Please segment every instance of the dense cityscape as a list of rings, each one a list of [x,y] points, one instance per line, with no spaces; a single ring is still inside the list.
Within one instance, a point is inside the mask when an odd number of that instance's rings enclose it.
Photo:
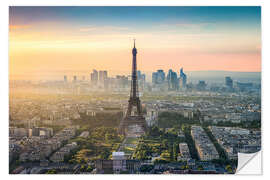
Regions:
[[[255,153],[261,150],[261,6],[9,6],[8,38],[9,82],[9,174],[235,174],[238,170],[238,153]]]
[[[9,174],[235,174],[238,170],[238,153],[255,153],[261,150],[261,6],[9,6],[8,38],[9,82]]]
[[[189,83],[188,78],[182,67],[178,73],[171,70],[166,74],[162,69],[152,73],[152,82],[147,82],[145,73],[137,71],[139,94],[142,104],[142,111],[149,130],[142,134],[139,126],[130,126],[126,135],[119,134],[117,128],[127,109],[131,80],[131,76],[119,75],[110,78],[106,70],[93,70],[88,78],[83,77],[80,79],[75,76],[70,80],[65,74],[62,81],[43,81],[39,82],[23,81],[10,81],[10,106],[9,151],[10,173],[15,174],[38,174],[42,173],[53,174],[97,174],[110,173],[163,174],[205,174],[219,174],[234,173],[237,167],[237,152],[250,153],[259,151],[261,147],[261,113],[260,82],[235,82],[232,77],[225,76],[223,84],[209,83],[205,80],[199,80],[197,84]]]

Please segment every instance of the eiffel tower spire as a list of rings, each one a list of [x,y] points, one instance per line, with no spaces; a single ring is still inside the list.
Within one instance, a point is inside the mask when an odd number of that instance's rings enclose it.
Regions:
[[[138,98],[138,89],[137,74],[137,50],[135,46],[135,38],[134,40],[134,47],[132,51],[133,56],[132,65],[132,77],[131,88],[130,97],[136,98],[137,96]],[[137,109],[138,111],[139,113],[139,109]]]

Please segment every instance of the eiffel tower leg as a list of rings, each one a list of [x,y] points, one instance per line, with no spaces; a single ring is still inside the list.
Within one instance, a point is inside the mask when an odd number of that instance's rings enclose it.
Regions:
[[[120,128],[119,130],[119,134],[124,135],[125,135],[124,130],[124,128]]]
[[[132,107],[132,103],[130,99],[129,102],[127,111],[126,116],[130,116],[131,115]]]
[[[136,103],[138,115],[141,115],[142,111],[141,113],[141,106],[140,101],[141,100],[137,99]]]
[[[124,122],[124,118],[120,124],[119,128],[118,129],[118,133],[124,135],[125,133],[125,128],[123,120]]]

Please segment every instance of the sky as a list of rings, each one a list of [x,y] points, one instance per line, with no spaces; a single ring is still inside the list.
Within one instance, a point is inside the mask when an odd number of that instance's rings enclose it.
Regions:
[[[199,7],[80,7],[33,7],[14,6],[9,8],[9,70],[11,79],[30,78],[63,78],[63,75],[83,75],[88,76],[93,69],[102,70],[108,70],[109,75],[122,74],[128,74],[131,70],[133,39],[136,38],[138,69],[145,72],[151,72],[161,69],[165,70],[172,69],[178,72],[181,67],[186,71],[212,71],[216,70],[250,72],[261,72],[261,7]]]

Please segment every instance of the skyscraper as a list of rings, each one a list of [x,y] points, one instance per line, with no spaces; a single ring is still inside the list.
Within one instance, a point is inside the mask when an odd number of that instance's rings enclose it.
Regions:
[[[146,78],[145,74],[141,73],[142,72],[138,70],[137,72],[138,80],[139,87],[141,91],[143,91],[145,86],[145,76]]]
[[[183,68],[181,68],[180,71],[180,87],[182,88],[186,88],[187,77],[185,73],[183,72]]]
[[[129,77],[122,75],[117,75],[116,78],[116,83],[115,84],[117,88],[124,88],[128,87],[128,81],[129,83],[128,78]]]
[[[167,76],[168,87],[168,91],[169,90],[175,91],[173,90],[178,90],[179,86],[178,78],[177,77],[177,73],[175,72],[171,69],[170,69]]]
[[[158,76],[157,72],[153,72],[152,75],[152,83],[153,85],[157,84],[157,76]]]
[[[68,76],[64,75],[64,82],[67,82],[67,77]]]
[[[101,71],[103,70],[99,71],[98,76],[98,78],[99,86],[104,87],[105,80],[107,79],[107,71]]]
[[[204,91],[205,90],[207,85],[206,85],[205,81],[202,80],[201,79],[197,85],[197,90],[200,91]]]
[[[106,71],[102,72],[104,73],[104,79],[105,81],[108,77],[108,72]]]
[[[163,84],[165,80],[165,75],[164,71],[160,69],[161,70],[157,70],[157,72],[153,72],[152,75],[152,83],[156,85],[157,84]]]
[[[226,86],[230,88],[231,90],[233,87],[233,79],[232,81],[231,77],[225,77],[225,82]]]
[[[94,69],[92,73],[91,74],[91,82],[93,85],[97,85],[98,79],[98,71]]]
[[[77,80],[77,76],[74,76],[73,78],[73,82],[76,82]]]
[[[101,83],[103,82],[104,78],[104,76],[103,71],[99,71],[98,74],[98,82]]]
[[[139,70],[138,69],[137,73],[138,81],[141,77],[141,71]]]
[[[236,84],[238,89],[241,91],[246,91],[250,90],[253,86],[253,83],[249,82],[245,83],[237,82]]]
[[[158,83],[161,84],[165,81],[165,72],[164,71],[160,69],[160,70],[157,71],[158,76],[157,79]]]

